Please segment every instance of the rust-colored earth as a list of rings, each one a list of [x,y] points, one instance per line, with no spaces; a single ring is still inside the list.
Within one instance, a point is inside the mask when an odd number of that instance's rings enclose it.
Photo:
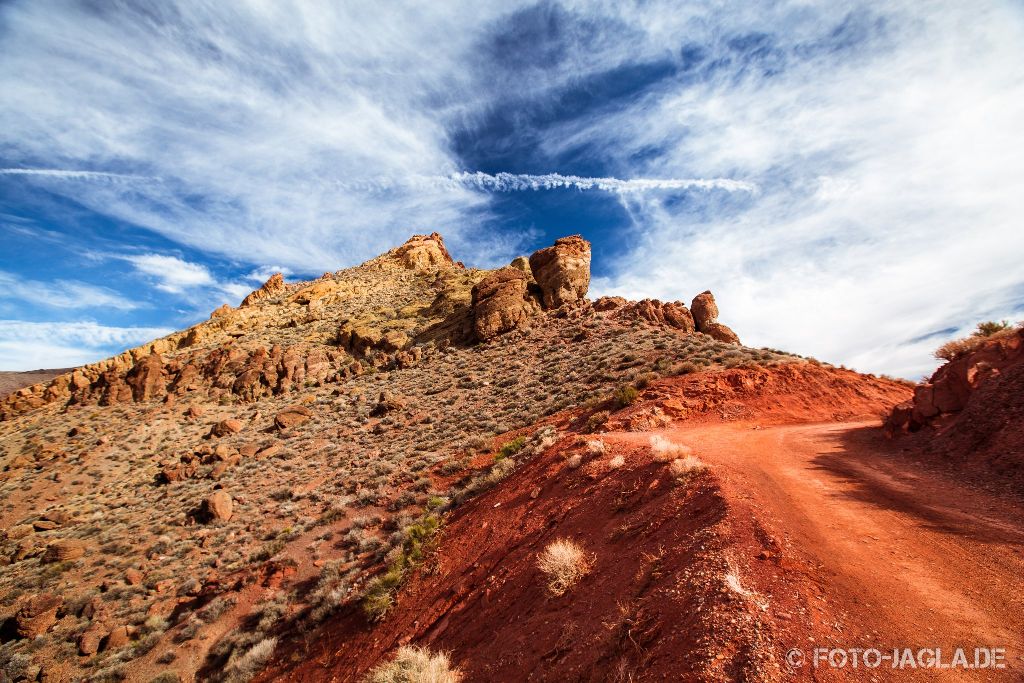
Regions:
[[[1021,503],[995,496],[911,456],[883,437],[878,417],[910,393],[903,385],[832,368],[775,368],[698,374],[661,381],[646,390],[640,402],[608,422],[615,430],[595,436],[570,435],[494,489],[453,512],[433,555],[402,589],[396,607],[383,622],[373,627],[355,608],[339,614],[313,639],[285,643],[263,680],[357,680],[398,646],[409,642],[447,651],[471,681],[810,680],[822,681],[1021,680],[1024,675],[1024,598],[1018,589],[1024,566]],[[896,668],[886,659],[875,669],[814,665],[814,648],[875,648],[890,657],[894,648],[941,648],[948,663],[956,647],[1003,648],[1006,670]],[[568,596],[551,597],[535,564],[538,552],[552,539],[573,538],[594,555],[594,570]],[[678,482],[651,454],[652,434],[692,448],[709,469]],[[604,441],[606,453],[586,456],[576,469],[567,458],[587,453],[584,438]],[[576,412],[559,416],[562,429],[582,422]],[[659,415],[684,417],[652,429]],[[794,647],[803,653],[800,663],[785,656]]]

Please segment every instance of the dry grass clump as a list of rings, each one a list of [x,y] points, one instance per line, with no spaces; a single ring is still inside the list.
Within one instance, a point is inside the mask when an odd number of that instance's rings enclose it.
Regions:
[[[609,467],[612,469],[617,469],[621,467],[625,464],[625,460],[622,455],[618,455],[609,460]]]
[[[598,439],[596,440],[588,440],[586,443],[586,447],[589,454],[597,456],[605,454],[605,443]]]
[[[989,340],[1007,337],[1017,333],[1021,329],[1022,324],[1015,324],[1005,321],[989,321],[978,323],[975,332],[966,337],[947,342],[934,351],[934,355],[937,359],[950,361],[963,356],[973,351]]]
[[[593,561],[578,544],[568,539],[557,539],[551,543],[539,554],[537,564],[539,569],[548,577],[548,588],[553,595],[560,596],[570,589],[592,570]]]
[[[242,654],[233,653],[224,669],[222,680],[228,683],[240,683],[247,681],[261,669],[263,665],[272,655],[277,643],[277,639],[272,637],[262,639]]]
[[[690,475],[707,469],[707,465],[697,457],[690,455],[684,457],[672,460],[669,466],[670,473],[677,478]]]
[[[432,653],[427,649],[414,646],[404,646],[398,649],[395,659],[377,666],[366,679],[366,683],[458,683],[463,680],[463,675],[459,669],[451,665],[448,655],[444,652]]]
[[[650,439],[650,445],[656,462],[669,462],[682,457],[688,457],[692,455],[692,449],[686,445],[673,442],[659,435],[653,435]]]

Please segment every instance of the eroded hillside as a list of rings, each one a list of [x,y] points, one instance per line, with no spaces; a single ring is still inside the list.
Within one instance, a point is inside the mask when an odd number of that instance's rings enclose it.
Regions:
[[[274,626],[287,623],[306,633],[337,610],[377,596],[382,617],[396,591],[376,591],[370,580],[402,554],[410,534],[498,482],[513,468],[519,448],[543,451],[543,435],[524,445],[513,442],[515,432],[587,405],[587,430],[596,431],[656,378],[713,369],[809,363],[777,351],[744,348],[718,319],[712,296],[703,292],[693,304],[585,299],[589,278],[589,244],[571,237],[497,272],[467,269],[451,260],[438,235],[418,237],[370,262],[305,283],[286,284],[276,276],[236,308],[221,307],[205,323],[9,396],[2,404],[2,545],[3,669],[10,678],[145,680],[162,672],[190,681],[198,670],[212,678],[244,678],[271,653]]]

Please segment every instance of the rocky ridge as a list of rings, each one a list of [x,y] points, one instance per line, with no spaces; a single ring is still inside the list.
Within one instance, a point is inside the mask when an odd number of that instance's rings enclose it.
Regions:
[[[273,275],[264,285],[247,296],[236,310],[222,305],[207,321],[100,362],[78,368],[46,383],[23,388],[0,401],[0,421],[48,405],[105,405],[175,399],[199,394],[213,401],[229,395],[250,402],[264,396],[285,394],[303,386],[336,383],[371,368],[411,367],[421,360],[424,349],[486,341],[524,326],[544,311],[573,309],[578,317],[593,308],[668,326],[686,333],[697,331],[730,344],[740,340],[728,327],[717,322],[718,309],[710,292],[701,293],[693,301],[694,316],[681,302],[664,303],[652,300],[631,303],[619,298],[604,298],[593,304],[585,298],[590,280],[590,244],[578,235],[563,238],[511,266],[493,271],[470,270],[452,260],[439,234],[414,236],[403,245],[358,267],[325,275],[316,281],[286,284],[280,274]]]

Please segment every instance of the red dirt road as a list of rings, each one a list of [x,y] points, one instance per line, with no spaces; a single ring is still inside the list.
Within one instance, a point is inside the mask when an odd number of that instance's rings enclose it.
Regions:
[[[787,625],[794,616],[774,614],[783,649],[801,648],[806,661],[789,673],[803,680],[930,680],[953,681],[1024,680],[1024,508],[953,479],[899,454],[894,445],[882,438],[877,422],[763,427],[748,423],[702,424],[660,431],[668,439],[691,446],[719,478],[733,517],[754,519],[780,543],[782,556],[763,560],[784,567],[792,582],[774,589],[802,591],[807,614],[794,617],[809,624],[814,643]],[[942,660],[951,663],[956,647],[965,648],[971,662],[976,648],[1004,648],[1006,669],[894,669],[887,659],[876,669],[830,669],[825,661],[815,668],[811,661],[815,648],[874,648],[891,655],[894,648],[942,648]],[[608,441],[634,445],[648,441],[650,433],[619,433],[605,435]],[[747,568],[753,580],[760,571],[756,565]]]

